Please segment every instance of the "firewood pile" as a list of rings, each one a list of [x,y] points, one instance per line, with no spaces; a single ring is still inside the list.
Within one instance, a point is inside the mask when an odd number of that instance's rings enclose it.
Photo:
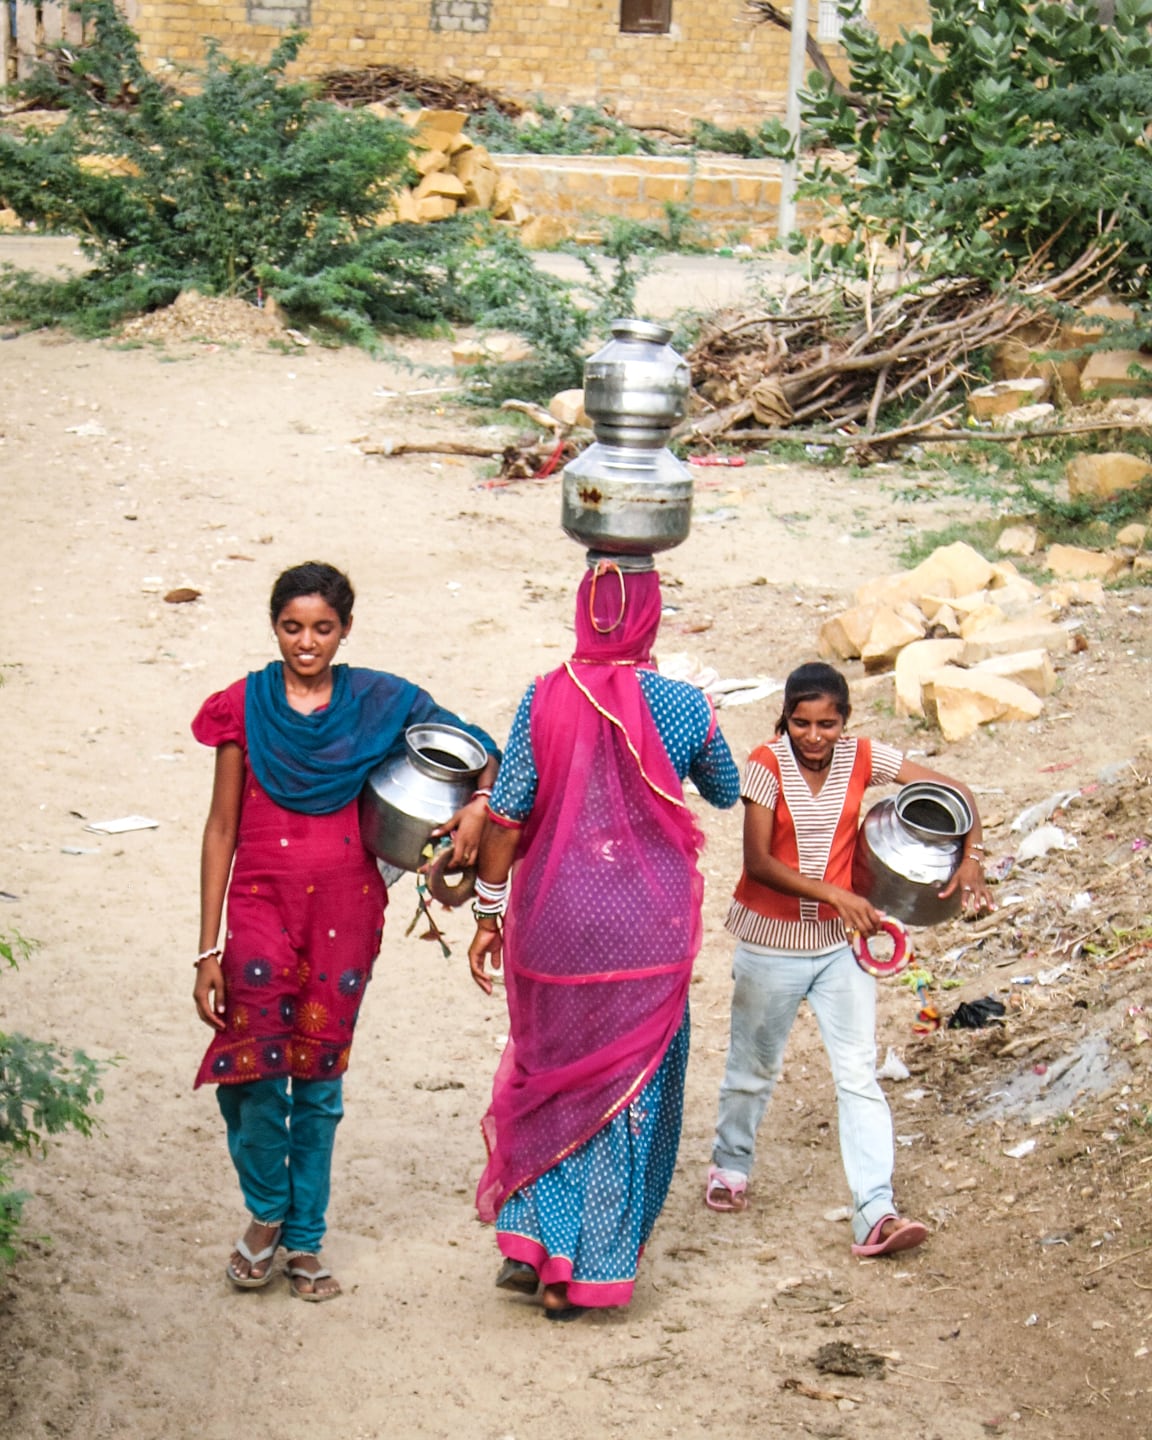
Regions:
[[[933,429],[963,406],[962,386],[976,381],[970,368],[976,353],[1033,330],[1060,307],[1080,308],[1106,288],[1113,254],[1102,247],[1089,251],[1063,273],[1047,272],[1042,253],[1020,272],[1011,290],[992,291],[984,281],[960,278],[884,291],[874,276],[853,292],[840,283],[812,282],[791,289],[762,314],[724,313],[707,323],[687,356],[695,379],[695,411],[676,432],[686,440],[739,445],[795,437],[798,432],[867,449]],[[915,406],[897,430],[880,430],[883,407],[899,400]]]
[[[489,107],[514,120],[523,113],[524,107],[517,102],[486,87],[454,76],[432,76],[407,67],[382,64],[361,69],[332,71],[322,76],[319,83],[322,97],[345,106],[363,106],[371,103],[398,104],[413,99],[426,109],[441,110],[457,110],[469,114],[482,112]]]

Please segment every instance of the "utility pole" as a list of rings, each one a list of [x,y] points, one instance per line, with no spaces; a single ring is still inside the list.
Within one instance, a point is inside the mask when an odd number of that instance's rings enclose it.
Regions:
[[[805,81],[805,66],[808,29],[808,0],[792,0],[791,16],[789,62],[785,123],[792,139],[792,159],[782,163],[778,229],[779,238],[783,240],[796,228],[796,204],[795,195],[798,170],[800,135],[800,91]]]

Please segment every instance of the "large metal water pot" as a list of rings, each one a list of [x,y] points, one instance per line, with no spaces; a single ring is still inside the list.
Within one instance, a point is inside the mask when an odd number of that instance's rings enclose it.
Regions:
[[[877,803],[866,815],[858,834],[851,887],[882,911],[910,925],[935,925],[960,913],[963,895],[959,889],[945,901],[938,894],[953,876],[962,859],[965,838],[974,820],[966,798],[953,788],[937,782],[917,781],[904,786],[898,793]]]
[[[684,415],[691,382],[689,366],[669,344],[670,329],[633,318],[612,322],[613,339],[585,363],[584,403],[598,439],[564,469],[562,484],[562,526],[567,534],[591,549],[611,555],[647,555],[681,544],[689,533],[692,499],[692,473],[665,448],[672,426]]]
[[[405,733],[405,752],[383,762],[369,776],[360,797],[360,832],[364,846],[379,859],[407,871],[417,871],[428,859],[422,853],[430,838],[432,830],[448,821],[473,795],[479,775],[487,762],[487,752],[474,737],[455,727],[436,722],[410,726]]]

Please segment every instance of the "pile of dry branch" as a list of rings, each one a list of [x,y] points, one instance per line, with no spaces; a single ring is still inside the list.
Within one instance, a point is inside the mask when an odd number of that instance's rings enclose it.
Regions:
[[[1047,271],[1043,253],[1021,271],[1013,288],[994,292],[982,281],[958,278],[883,293],[873,277],[855,292],[819,281],[790,292],[769,314],[726,314],[708,324],[687,356],[694,374],[697,411],[677,431],[684,438],[730,444],[755,443],[796,436],[796,428],[813,427],[825,442],[876,445],[926,431],[961,407],[954,402],[957,389],[972,377],[972,357],[1035,323],[1037,316],[1057,305],[1080,307],[1107,286],[1114,252],[1100,248],[1091,250],[1060,275]],[[899,400],[920,402],[898,430],[877,432],[882,407]]]
[[[515,101],[483,86],[454,76],[431,76],[407,67],[383,64],[356,70],[333,71],[320,78],[322,97],[349,107],[381,102],[391,104],[413,98],[424,108],[437,110],[457,110],[468,113],[478,113],[489,107],[514,120],[525,108]]]

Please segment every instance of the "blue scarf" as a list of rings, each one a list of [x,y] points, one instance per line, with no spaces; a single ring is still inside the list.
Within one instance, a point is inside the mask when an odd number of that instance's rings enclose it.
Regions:
[[[339,664],[333,667],[333,690],[329,706],[307,715],[291,709],[286,697],[282,662],[274,661],[247,676],[245,703],[245,726],[249,760],[257,781],[276,804],[301,814],[320,815],[338,811],[358,796],[368,775],[385,757],[403,747],[404,732],[414,703],[424,693],[412,683],[389,673]]]

